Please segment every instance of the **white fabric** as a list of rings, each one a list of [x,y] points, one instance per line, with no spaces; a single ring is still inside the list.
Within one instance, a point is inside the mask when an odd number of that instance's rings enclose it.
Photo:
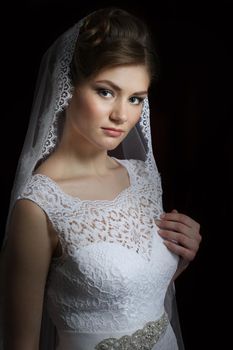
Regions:
[[[157,320],[164,313],[164,300],[168,286],[177,267],[178,257],[167,249],[157,231],[154,219],[159,217],[162,211],[159,193],[150,178],[150,174],[143,161],[116,160],[127,168],[130,180],[130,186],[124,190],[113,200],[82,200],[64,193],[54,181],[45,175],[38,174],[32,175],[25,189],[18,199],[25,198],[33,201],[44,210],[58,234],[62,247],[63,253],[61,257],[54,259],[51,268],[47,285],[46,299],[50,316],[57,329],[59,342],[58,350],[94,350],[93,345],[104,339],[107,335],[117,337],[121,335],[130,334],[141,328],[149,321]],[[153,349],[177,349],[174,333],[170,325],[162,339]]]

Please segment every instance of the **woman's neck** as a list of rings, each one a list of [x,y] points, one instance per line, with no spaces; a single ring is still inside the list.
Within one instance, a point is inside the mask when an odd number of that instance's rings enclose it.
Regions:
[[[81,150],[77,151],[71,147],[61,147],[60,144],[51,156],[50,160],[60,168],[61,168],[63,172],[68,173],[73,173],[81,175],[86,175],[84,174],[93,175],[102,175],[107,173],[112,166],[112,159],[108,156],[107,151],[95,151],[89,152],[91,151],[82,152]]]

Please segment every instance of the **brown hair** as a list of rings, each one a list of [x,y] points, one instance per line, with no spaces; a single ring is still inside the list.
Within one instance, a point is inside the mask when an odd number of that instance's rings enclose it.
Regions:
[[[156,53],[154,51],[148,29],[145,23],[133,15],[121,9],[115,8],[104,8],[94,12],[85,18],[80,30],[71,66],[71,78],[74,85],[83,80],[89,78],[94,75],[100,70],[104,68],[128,64],[142,64],[146,66],[151,79],[158,77],[159,63]]]

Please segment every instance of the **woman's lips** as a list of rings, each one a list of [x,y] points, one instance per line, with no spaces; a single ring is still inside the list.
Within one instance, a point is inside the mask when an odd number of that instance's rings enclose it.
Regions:
[[[119,129],[109,128],[102,128],[105,134],[109,136],[116,137],[118,137],[122,135],[123,131],[124,130]]]

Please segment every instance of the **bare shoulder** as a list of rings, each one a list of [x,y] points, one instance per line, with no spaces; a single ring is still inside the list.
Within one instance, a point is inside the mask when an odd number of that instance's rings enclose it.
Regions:
[[[137,159],[129,159],[128,161],[130,164],[135,173],[141,174],[145,175],[148,171],[148,168],[145,162],[145,161]]]
[[[29,255],[29,251],[35,254],[40,254],[43,256],[44,254],[51,255],[54,248],[55,243],[52,235],[51,234],[50,226],[46,215],[42,209],[38,205],[32,201],[27,199],[19,199],[16,203],[12,211],[9,224],[8,231],[8,243],[9,249],[19,253],[27,252]]]
[[[38,221],[41,224],[46,221],[46,217],[44,212],[37,204],[30,200],[26,199],[21,199],[16,201],[15,205],[12,211],[10,223],[10,227],[14,226],[16,223],[19,224],[26,226],[32,224],[36,224]]]
[[[59,167],[59,162],[56,161],[56,157],[52,154],[44,161],[38,166],[34,172],[34,174],[43,174],[52,178],[55,177],[55,174],[58,173],[60,166]]]

